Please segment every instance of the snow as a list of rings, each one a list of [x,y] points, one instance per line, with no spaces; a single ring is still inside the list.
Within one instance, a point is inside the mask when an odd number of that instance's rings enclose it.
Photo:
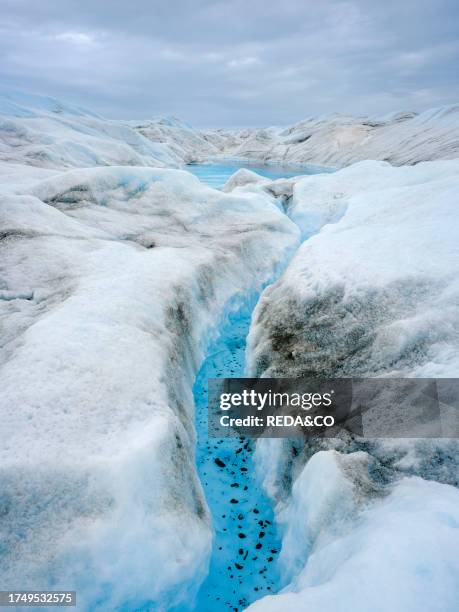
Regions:
[[[457,609],[459,569],[457,563],[457,549],[459,545],[459,492],[455,488],[414,477],[402,479],[389,488],[375,486],[369,479],[367,466],[372,459],[363,452],[344,456],[334,451],[321,451],[311,458],[295,482],[290,499],[279,517],[286,527],[281,556],[284,573],[294,579],[280,594],[262,598],[249,607],[249,611],[278,612],[288,609],[311,612],[343,611],[364,612],[418,612],[425,609],[431,612],[452,612]]]
[[[1,197],[0,317],[4,327],[0,382],[2,418],[2,506],[9,515],[2,534],[7,552],[1,558],[4,584],[21,584],[28,588],[77,588],[84,609],[113,609],[124,604],[132,609],[148,603],[164,610],[192,598],[206,572],[211,540],[210,521],[195,467],[192,385],[206,346],[227,304],[262,287],[298,242],[298,228],[279,211],[272,196],[256,194],[227,195],[203,186],[198,179],[183,171],[119,166],[70,170],[39,178],[34,167],[21,195],[19,186]]]

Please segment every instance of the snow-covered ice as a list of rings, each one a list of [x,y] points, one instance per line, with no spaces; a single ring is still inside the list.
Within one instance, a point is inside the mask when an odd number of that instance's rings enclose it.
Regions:
[[[188,152],[176,142],[179,133],[184,141],[183,133],[189,138],[200,139],[205,145],[205,141],[186,127],[180,130],[172,126],[164,126],[162,131],[168,133],[168,138],[151,140],[126,122],[104,119],[89,111],[65,104],[53,99],[11,91],[0,91],[0,161],[4,162],[26,164],[45,168],[80,167],[110,165],[150,166],[163,167],[177,167],[185,163]]]
[[[142,121],[130,121],[129,125],[143,136],[155,143],[162,143],[173,151],[174,155],[184,163],[195,163],[205,161],[210,157],[218,155],[220,150],[202,134],[197,130],[175,118],[171,117],[158,117],[153,119]]]

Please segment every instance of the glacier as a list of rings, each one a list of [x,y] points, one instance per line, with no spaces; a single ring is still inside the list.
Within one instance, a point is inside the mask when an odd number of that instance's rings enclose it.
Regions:
[[[214,555],[221,520],[219,490],[205,481],[211,461],[200,455],[206,427],[200,421],[206,376],[247,372],[254,376],[352,376],[455,377],[458,370],[459,255],[457,246],[459,174],[457,106],[374,118],[337,115],[308,119],[291,127],[244,130],[196,130],[171,116],[134,121],[107,120],[85,109],[50,98],[8,91],[0,93],[0,391],[1,419],[0,560],[1,588],[76,588],[80,610],[205,610],[206,596],[227,588]],[[260,590],[237,606],[256,610],[413,611],[452,612],[459,596],[457,441],[450,439],[361,439],[344,435],[330,440],[261,440],[241,453],[263,484],[262,508],[275,523],[267,536],[280,549],[274,571],[267,582],[280,592],[266,596]],[[242,165],[219,189],[212,189],[187,170],[202,162],[213,168]],[[258,174],[248,162],[273,164]],[[237,447],[227,447],[225,458],[230,461]],[[286,165],[276,176],[276,162]]]
[[[299,179],[294,186],[288,213],[308,238],[296,253],[282,279],[266,291],[258,304],[252,331],[254,374],[302,376],[306,374],[350,376],[388,373],[392,375],[426,377],[453,377],[459,365],[459,356],[453,331],[459,323],[456,305],[459,300],[456,195],[458,187],[459,165],[457,159],[396,168],[385,162],[360,162],[333,174],[325,174]],[[350,354],[345,354],[352,340],[357,350]]]
[[[144,129],[135,122],[108,120],[89,111],[49,98],[9,90],[5,91],[0,90],[0,162],[11,164],[26,164],[43,168],[64,168],[115,165],[166,167],[179,167],[185,163],[217,152],[198,134],[183,124],[178,125],[160,117],[151,123],[156,127],[152,135],[152,127]],[[190,150],[195,150],[194,157],[190,158]]]
[[[202,131],[204,137],[221,150],[221,155],[263,163],[316,164],[336,167],[342,167],[354,162],[370,159],[388,161],[394,165],[410,165],[425,161],[457,158],[459,151],[459,105],[451,105],[429,110],[421,113],[405,112],[392,113],[383,117],[355,116],[337,113],[309,118],[288,127],[253,128],[240,130],[219,129]]]

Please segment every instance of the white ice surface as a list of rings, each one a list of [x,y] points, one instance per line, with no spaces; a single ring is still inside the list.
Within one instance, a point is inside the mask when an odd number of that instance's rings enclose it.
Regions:
[[[206,571],[211,533],[207,511],[194,467],[194,436],[191,385],[207,340],[229,302],[260,287],[298,243],[298,229],[278,210],[281,204],[310,240],[303,245],[280,281],[264,293],[250,338],[251,369],[258,374],[296,375],[311,366],[330,374],[456,376],[458,365],[457,201],[459,192],[458,161],[419,164],[395,169],[385,162],[362,162],[336,174],[270,182],[261,179],[235,180],[228,195],[206,188],[186,172],[158,169],[221,154],[260,160],[343,165],[372,156],[399,164],[457,156],[458,107],[379,118],[325,117],[311,119],[286,129],[196,131],[174,119],[161,118],[139,122],[108,121],[89,111],[48,98],[8,92],[0,96],[0,400],[1,404],[0,507],[4,548],[0,569],[4,588],[19,584],[25,588],[77,588],[82,609],[138,608],[146,602],[161,611],[192,597]],[[366,458],[361,452],[349,460],[329,452],[316,454],[306,466],[296,463],[293,496],[278,508],[285,532],[281,561],[290,584],[284,594],[259,601],[255,609],[356,612],[381,611],[446,612],[457,599],[457,563],[451,551],[457,548],[457,492],[445,485],[407,477],[383,491],[373,490],[365,475]],[[380,442],[375,455],[392,460],[391,468],[447,480],[455,450],[397,440]],[[279,495],[278,477],[288,471],[288,452],[275,440],[266,444],[264,475],[270,494]],[[345,353],[356,337],[363,342],[354,354]]]
[[[249,185],[260,185],[273,182],[261,176],[255,172],[245,168],[241,168],[232,175],[225,184],[222,189],[223,191],[228,193],[239,187],[245,187]]]
[[[459,365],[459,356],[457,332],[459,323],[459,248],[457,238],[458,227],[459,161],[427,162],[413,167],[395,168],[384,162],[361,162],[333,174],[307,177],[297,182],[293,190],[293,202],[288,213],[300,226],[304,235],[315,234],[300,247],[280,280],[266,291],[257,307],[264,317],[264,323],[258,326],[256,313],[250,339],[256,372],[256,360],[271,363],[263,374],[274,374],[279,371],[279,359],[286,364],[281,354],[272,351],[270,336],[288,315],[305,322],[290,343],[298,361],[306,349],[317,368],[328,367],[328,374],[340,372],[367,375],[381,372],[423,377],[456,376]],[[340,343],[353,330],[361,336],[363,351],[339,364],[345,349]],[[317,336],[314,327],[321,316],[327,324],[322,335]],[[318,307],[310,316],[306,313],[315,303]],[[325,303],[333,293],[333,308]],[[337,334],[331,333],[336,325]]]
[[[456,377],[459,369],[459,258],[458,233],[459,161],[451,160],[395,168],[384,162],[364,161],[329,175],[312,176],[295,181],[288,213],[300,226],[305,240],[279,281],[265,290],[256,308],[249,337],[250,376],[351,376]],[[287,586],[281,595],[264,598],[249,608],[266,612],[285,610],[333,612],[445,612],[457,609],[459,567],[457,560],[459,518],[457,489],[431,480],[457,482],[457,444],[455,440],[372,439],[355,440],[306,441],[293,461],[292,444],[282,440],[259,440],[256,460],[267,490],[277,504],[277,516],[284,531],[281,557]],[[366,446],[375,462],[380,461],[392,484],[375,492],[368,471],[351,469],[354,456],[362,469],[360,453],[315,452],[321,448],[337,448],[346,452]],[[430,480],[414,477],[402,478],[402,474],[418,474]]]
[[[52,99],[9,91],[0,91],[0,161],[49,168],[113,165],[176,167],[184,162],[183,157],[164,141],[153,142],[122,121],[107,120],[90,112]],[[173,143],[174,137],[170,136],[169,142]]]
[[[76,588],[81,609],[113,609],[125,605],[132,609],[148,602],[157,610],[166,610],[179,601],[190,600],[205,574],[212,533],[206,507],[195,471],[192,384],[207,340],[229,301],[261,288],[298,241],[298,228],[279,211],[271,196],[256,194],[227,195],[203,186],[195,177],[183,171],[130,167],[89,168],[56,173],[41,180],[36,168],[24,168],[24,194],[17,185],[0,197],[0,313],[2,348],[0,367],[0,401],[2,408],[0,467],[4,553],[1,559],[2,586],[21,584],[25,588]]]
[[[247,608],[252,612],[282,612],[286,610],[307,612],[455,612],[459,597],[459,567],[457,561],[459,542],[459,492],[453,487],[412,477],[402,479],[389,489],[373,490],[368,486],[364,470],[369,459],[363,452],[344,456],[334,451],[322,451],[314,455],[306,465],[294,484],[291,496],[279,518],[286,528],[280,559],[285,574],[293,580],[280,594],[262,598]]]
[[[174,154],[179,159],[186,163],[203,161],[220,153],[220,149],[203,134],[177,119],[172,117],[158,117],[150,120],[140,121],[130,121],[129,125],[139,133],[155,143],[164,143]]]
[[[219,148],[222,154],[247,159],[258,162],[281,162],[285,164],[321,164],[336,167],[346,166],[354,162],[369,159],[386,160],[396,165],[413,164],[423,161],[457,158],[459,151],[459,104],[427,110],[419,115],[409,112],[392,114],[384,117],[352,116],[337,113],[309,118],[286,128],[258,128],[238,130],[208,130],[201,133]]]

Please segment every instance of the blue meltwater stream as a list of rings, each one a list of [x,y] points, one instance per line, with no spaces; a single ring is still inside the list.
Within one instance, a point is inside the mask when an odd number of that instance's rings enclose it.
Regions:
[[[253,458],[254,444],[252,440],[235,438],[219,439],[209,437],[207,418],[207,390],[209,378],[228,377],[243,377],[245,373],[245,356],[246,340],[256,299],[249,304],[245,304],[228,316],[219,331],[219,336],[210,347],[195,381],[194,394],[196,409],[197,447],[197,468],[211,514],[215,533],[208,575],[198,593],[194,609],[199,612],[240,611],[259,598],[276,592],[281,586],[277,563],[280,547],[280,537],[277,531],[271,500],[267,497],[257,476]],[[241,165],[231,164],[226,166],[205,164],[186,167],[202,180],[213,187],[221,188],[226,181]],[[251,167],[256,172],[272,178],[318,173],[318,169],[289,170],[275,166]]]
[[[278,589],[277,559],[280,543],[274,521],[272,506],[256,476],[256,470],[253,460],[254,443],[249,439],[217,439],[208,437],[207,416],[207,378],[226,377],[243,377],[245,365],[245,340],[249,330],[252,308],[244,307],[230,315],[218,339],[212,347],[196,379],[194,390],[198,439],[197,460],[198,471],[212,516],[215,533],[215,538],[208,576],[200,590],[196,607],[199,612],[216,612],[220,610],[241,610],[256,599]]]

